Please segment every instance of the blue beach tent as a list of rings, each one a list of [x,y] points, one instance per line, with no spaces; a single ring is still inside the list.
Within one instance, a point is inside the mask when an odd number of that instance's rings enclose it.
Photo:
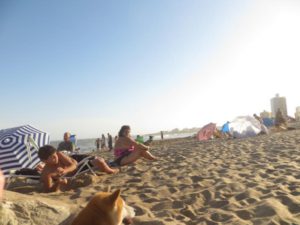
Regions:
[[[4,175],[8,175],[10,172],[10,170],[17,170],[23,168],[29,168],[33,169],[40,161],[38,157],[38,148],[47,144],[49,144],[49,135],[45,132],[39,130],[29,125],[23,126],[1,130],[0,131],[0,169],[3,171]]]
[[[274,126],[274,119],[268,118],[262,118],[263,122],[263,123],[266,127],[270,127]]]
[[[230,129],[229,128],[229,122],[226,122],[222,127],[221,131],[224,133],[229,133]]]

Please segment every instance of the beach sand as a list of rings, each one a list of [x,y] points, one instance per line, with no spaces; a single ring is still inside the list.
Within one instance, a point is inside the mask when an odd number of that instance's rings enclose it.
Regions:
[[[115,175],[100,174],[99,176],[86,175],[74,181],[73,186],[76,189],[65,192],[45,194],[37,192],[38,187],[28,184],[17,187],[12,185],[10,189],[27,195],[17,195],[12,192],[5,192],[4,204],[38,200],[51,205],[63,207],[57,213],[65,210],[65,214],[61,215],[60,224],[69,224],[76,213],[85,206],[89,199],[97,192],[101,191],[121,189],[121,194],[128,204],[136,209],[135,225],[175,225],[188,224],[193,225],[210,224],[235,224],[239,225],[248,224],[300,224],[300,130],[295,130],[243,139],[220,140],[216,139],[206,142],[199,142],[192,138],[158,141],[153,144],[152,151],[160,160],[152,162],[140,159],[136,164],[122,167],[122,171]],[[31,221],[27,224],[42,224],[35,222],[34,217],[40,215],[31,215],[19,206],[14,208],[15,214]],[[110,152],[100,153],[104,158],[112,157]],[[48,221],[47,224],[58,224],[59,222]]]

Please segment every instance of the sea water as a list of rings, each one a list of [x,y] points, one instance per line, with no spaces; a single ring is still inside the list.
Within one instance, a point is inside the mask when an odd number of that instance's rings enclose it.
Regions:
[[[96,138],[93,138],[89,139],[77,139],[77,144],[76,148],[80,148],[79,152],[86,153],[91,152],[96,150]],[[170,139],[179,138],[190,137],[196,134],[194,133],[175,133],[173,134],[164,134],[164,139]],[[59,146],[57,145],[62,141],[52,141],[49,143],[55,147]],[[160,140],[162,136],[158,135],[151,135],[153,136],[153,140]],[[144,141],[146,141],[148,140],[150,135],[143,135]],[[137,137],[135,136],[131,136],[135,139]],[[107,147],[107,142],[106,144]],[[107,139],[105,140],[107,141]]]

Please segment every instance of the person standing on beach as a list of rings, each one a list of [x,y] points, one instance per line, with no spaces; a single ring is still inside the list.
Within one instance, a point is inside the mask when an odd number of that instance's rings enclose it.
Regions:
[[[108,146],[110,152],[113,148],[113,142],[112,137],[109,133],[107,134],[108,138]]]
[[[97,138],[95,142],[96,144],[97,151],[101,150],[100,149],[100,142],[101,142],[100,138]]]
[[[253,114],[253,117],[259,122],[261,127],[261,131],[260,134],[268,134],[269,133],[268,128],[264,125],[263,120],[261,117],[256,114]]]
[[[282,127],[280,128],[286,129],[287,127],[286,119],[284,117],[280,109],[278,109],[275,116],[275,126],[278,127]]]
[[[144,145],[149,146],[153,141],[153,137],[154,136],[150,135],[148,140],[143,143]]]
[[[64,135],[63,140],[64,138],[64,141],[59,143],[59,144],[57,148],[58,151],[65,151],[74,152],[75,150],[75,146],[70,140],[70,132],[65,132]]]
[[[114,149],[115,161],[114,161],[116,164],[121,166],[133,163],[140,158],[144,158],[150,160],[156,160],[156,157],[155,157],[149,152],[150,148],[149,146],[145,146],[144,144],[138,143],[133,139],[131,138],[130,133],[131,130],[129,126],[125,125],[123,126],[122,126],[119,132],[117,141],[116,141]]]
[[[256,114],[253,114],[253,117],[257,120],[258,120],[260,124],[263,124],[263,121],[261,117]]]
[[[161,136],[161,140],[164,140],[164,136],[163,131],[160,132]]]
[[[102,134],[101,139],[101,148],[103,151],[106,147],[106,139],[104,134]]]

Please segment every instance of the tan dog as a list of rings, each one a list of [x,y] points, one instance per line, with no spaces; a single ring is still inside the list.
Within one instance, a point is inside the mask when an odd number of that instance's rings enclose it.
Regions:
[[[125,201],[120,197],[120,189],[112,193],[108,192],[100,192],[95,195],[90,201],[87,205],[78,215],[73,222],[72,225],[121,225],[122,223],[127,224],[131,224],[132,222],[131,218],[134,217],[134,209],[131,207],[126,205]]]

